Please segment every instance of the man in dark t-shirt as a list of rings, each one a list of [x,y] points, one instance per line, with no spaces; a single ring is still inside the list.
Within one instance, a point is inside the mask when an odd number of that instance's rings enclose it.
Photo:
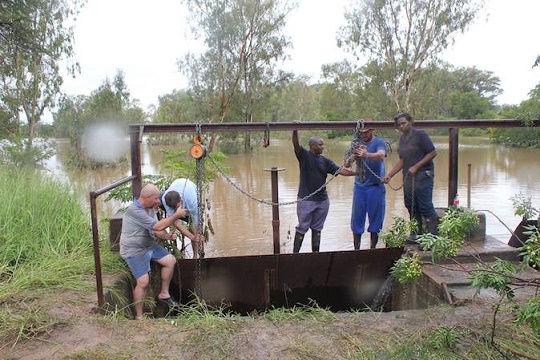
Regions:
[[[324,148],[324,142],[320,137],[314,136],[309,139],[309,150],[308,150],[299,145],[297,130],[293,130],[292,138],[295,154],[299,162],[300,172],[300,181],[298,195],[297,211],[298,221],[294,241],[293,250],[294,254],[299,252],[305,235],[310,228],[312,232],[312,252],[318,252],[320,247],[321,232],[329,210],[329,201],[325,186],[327,174],[335,175],[340,174],[346,176],[355,176],[357,173],[338,166],[331,160],[322,156]]]

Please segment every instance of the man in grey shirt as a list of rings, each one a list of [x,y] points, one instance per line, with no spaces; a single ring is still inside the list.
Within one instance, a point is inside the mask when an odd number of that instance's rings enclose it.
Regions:
[[[176,301],[170,296],[169,287],[173,275],[176,258],[158,243],[157,239],[174,240],[176,235],[165,231],[169,226],[173,225],[176,220],[187,216],[187,211],[180,207],[170,216],[158,221],[154,208],[161,205],[159,188],[152,184],[148,184],[142,188],[140,195],[127,209],[124,215],[120,240],[120,255],[127,263],[136,280],[136,285],[133,291],[134,313],[135,319],[141,319],[143,315],[143,303],[150,284],[150,261],[153,260],[162,266],[161,273],[161,289],[156,298],[170,305],[177,305]]]

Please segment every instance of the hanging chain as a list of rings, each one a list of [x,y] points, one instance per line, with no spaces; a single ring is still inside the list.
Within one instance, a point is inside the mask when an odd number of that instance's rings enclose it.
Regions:
[[[415,175],[413,174],[411,178],[412,183],[411,186],[411,197],[412,201],[411,206],[411,216],[414,220],[415,218]],[[417,224],[418,228],[417,233],[418,233],[421,231],[420,226],[422,224]]]
[[[368,171],[377,179],[381,181],[384,178],[375,173],[375,171],[369,166],[366,163],[363,159],[360,159],[360,170],[362,178],[362,182],[365,178],[365,171]],[[362,143],[358,145],[359,144],[354,144],[356,140],[353,140],[349,148],[346,153],[345,158],[350,158],[354,153],[356,146],[361,146],[366,147],[366,145]],[[354,133],[355,138],[360,139],[359,133],[364,127],[364,119],[359,119],[357,123]],[[392,190],[396,191],[400,190],[403,186],[403,184],[397,188],[395,188],[388,183],[387,184]],[[387,148],[391,148],[390,143],[386,142]],[[407,174],[406,173],[404,181],[405,182],[407,178]]]
[[[276,203],[269,201],[257,198],[253,196],[244,190],[238,185],[232,181],[228,175],[224,172],[210,155],[206,155],[210,160],[219,173],[224,177],[229,184],[246,196],[251,199],[263,204],[277,206],[289,205],[304,201],[310,198],[322,190],[334,179],[335,179],[343,167],[340,167],[335,173],[331,175],[330,179],[327,181],[320,187],[313,192],[303,197],[293,201],[285,202],[280,202]]]
[[[196,262],[196,278],[195,293],[202,298],[202,260],[204,257],[204,241],[200,241],[204,222],[203,215],[204,217],[204,207],[202,195],[202,189],[204,178],[204,155],[203,157],[196,159],[196,178],[197,186],[198,216],[198,222],[196,225],[195,241],[197,245],[197,254]],[[200,141],[202,140],[201,131],[201,123],[196,123],[196,135]],[[194,248],[192,244],[192,249]]]

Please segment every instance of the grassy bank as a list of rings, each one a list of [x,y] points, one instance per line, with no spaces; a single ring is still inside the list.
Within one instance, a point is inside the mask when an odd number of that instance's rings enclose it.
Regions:
[[[47,314],[33,299],[44,296],[49,292],[82,291],[96,291],[87,280],[95,275],[89,213],[70,188],[51,179],[37,170],[2,166],[0,172],[0,250],[0,343],[38,335],[57,321],[49,316],[42,318],[41,314]],[[123,264],[115,257],[104,251],[103,270],[108,271],[118,268],[123,268]]]

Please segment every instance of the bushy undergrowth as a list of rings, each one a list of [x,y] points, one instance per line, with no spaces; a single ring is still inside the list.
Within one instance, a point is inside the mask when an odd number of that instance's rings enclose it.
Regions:
[[[0,170],[0,238],[0,302],[7,298],[22,296],[21,292],[29,289],[59,287],[78,288],[81,276],[90,276],[94,274],[94,262],[90,224],[90,215],[74,192],[65,185],[61,184],[33,169],[3,166]],[[118,260],[104,252],[103,267],[117,266]]]

